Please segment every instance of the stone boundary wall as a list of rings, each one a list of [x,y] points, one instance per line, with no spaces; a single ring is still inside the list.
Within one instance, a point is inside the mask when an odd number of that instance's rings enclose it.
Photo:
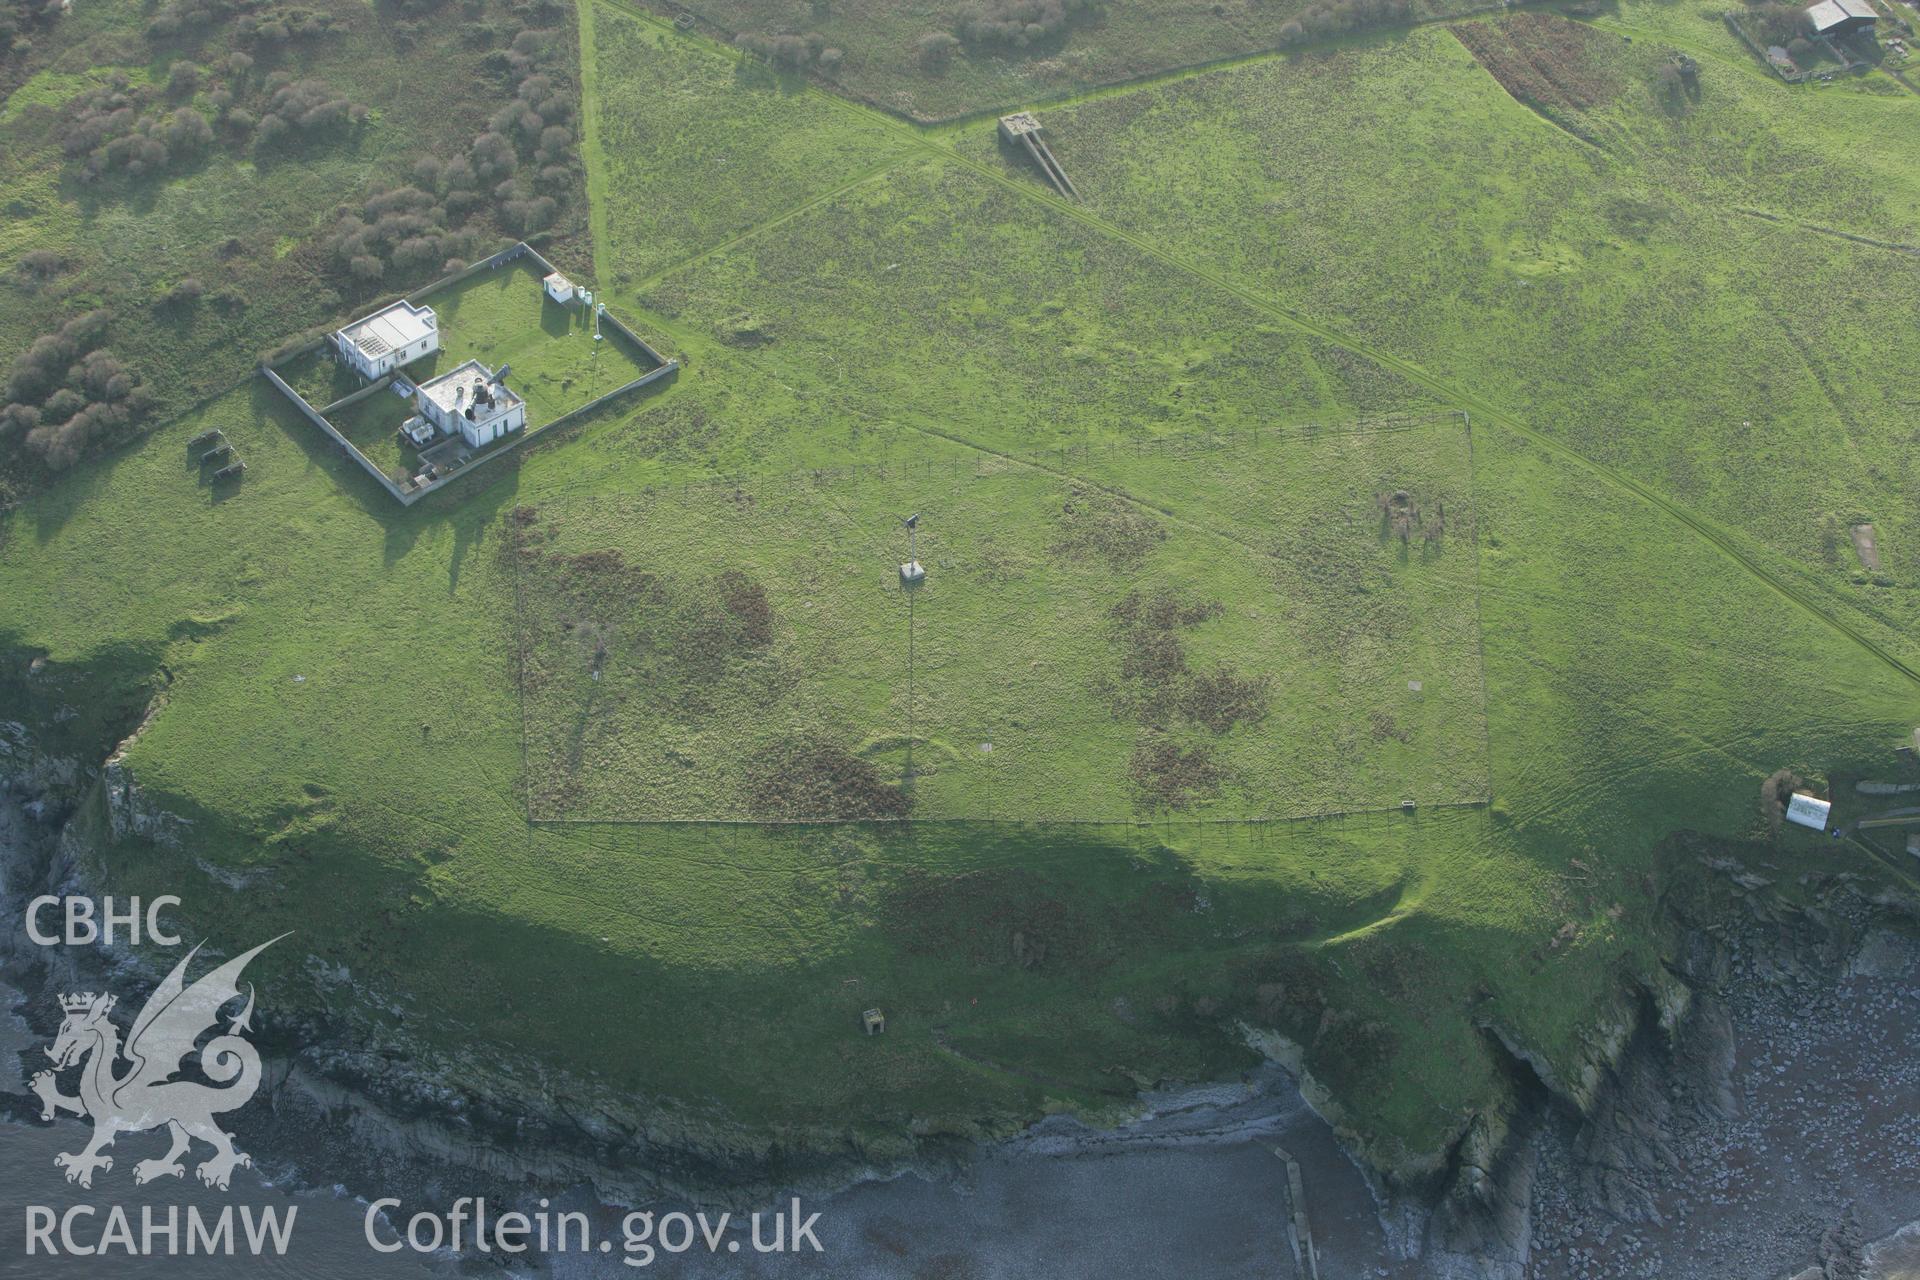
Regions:
[[[361,388],[317,410],[324,416],[331,414],[387,389],[392,385],[395,375],[390,373]]]
[[[394,374],[390,374],[318,410],[296,391],[267,363],[260,364],[260,372],[306,416],[337,444],[402,505],[409,506],[452,481],[460,479],[539,436],[575,422],[620,397],[677,373],[678,362],[663,355],[609,310],[602,313],[601,323],[645,356],[655,366],[646,373],[512,439],[506,444],[424,486],[404,490],[350,441],[328,419],[326,415],[390,387]],[[522,240],[482,260],[401,297],[418,303],[476,276],[526,258],[548,275],[558,269],[527,242]],[[285,363],[325,346],[329,339],[321,337],[283,356],[277,363]]]
[[[261,365],[261,373],[280,391],[312,422],[362,466],[393,497],[404,505],[410,505],[428,490],[422,489],[410,493],[402,490],[378,467],[360,451],[328,420],[285,382],[272,367]]]

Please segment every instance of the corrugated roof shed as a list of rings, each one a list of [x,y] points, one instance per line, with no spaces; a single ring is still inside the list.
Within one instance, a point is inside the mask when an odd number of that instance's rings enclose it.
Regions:
[[[1817,33],[1824,34],[1832,31],[1852,29],[1876,23],[1878,14],[1865,0],[1821,0],[1806,11],[1812,29]]]

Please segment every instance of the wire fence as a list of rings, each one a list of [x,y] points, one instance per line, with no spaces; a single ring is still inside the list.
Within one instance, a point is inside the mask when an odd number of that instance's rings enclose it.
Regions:
[[[739,816],[656,818],[580,818],[531,816],[526,821],[536,828],[600,827],[699,828],[836,828],[869,827],[885,829],[971,827],[1010,829],[1104,828],[1119,830],[1234,828],[1264,827],[1384,817],[1416,818],[1422,813],[1485,808],[1492,803],[1490,794],[1425,803],[1411,802],[1295,813],[1276,813],[1219,817],[1165,812],[1124,817],[947,815],[936,816],[783,818]]]
[[[563,499],[584,496],[602,498],[645,497],[715,491],[744,492],[758,487],[803,481],[822,486],[838,482],[920,476],[986,477],[1010,466],[1065,471],[1077,464],[1151,458],[1179,460],[1276,444],[1301,443],[1411,431],[1449,421],[1468,425],[1468,416],[1461,410],[1420,413],[1397,413],[1333,424],[1313,422],[1218,431],[1204,430],[1139,438],[1081,442],[1033,450],[987,450],[974,445],[972,454],[958,453],[940,457],[902,458],[684,478],[628,487],[606,487],[587,477],[571,482],[540,485],[540,497]]]
[[[1196,831],[1214,828],[1252,828],[1371,819],[1417,819],[1421,814],[1484,808],[1493,802],[1491,747],[1482,709],[1480,747],[1485,785],[1468,794],[1414,796],[1395,803],[1365,804],[1300,812],[1260,812],[1222,816],[1161,810],[1117,816],[976,813],[938,816],[770,818],[747,815],[679,816],[575,816],[539,811],[535,796],[526,684],[529,648],[524,557],[513,556],[517,693],[521,710],[521,750],[526,821],[530,828],[884,828],[1082,829]],[[1132,441],[1088,442],[1028,452],[851,464],[731,477],[718,476],[612,491],[592,486],[543,488],[541,497],[592,502],[744,492],[770,484],[802,482],[820,486],[853,481],[930,474],[987,477],[1014,465],[1069,471],[1075,463],[1136,458],[1186,459],[1275,444],[1287,444],[1405,432],[1445,423],[1458,423],[1465,439],[1469,505],[1474,507],[1472,421],[1464,411],[1389,414],[1353,422],[1288,424],[1231,432],[1189,432]],[[1484,636],[1480,610],[1479,539],[1475,525],[1472,566],[1474,664],[1483,703],[1485,692]]]

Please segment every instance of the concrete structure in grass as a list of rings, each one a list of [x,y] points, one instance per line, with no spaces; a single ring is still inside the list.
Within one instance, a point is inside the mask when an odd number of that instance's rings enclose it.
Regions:
[[[1826,831],[1831,811],[1831,802],[1804,793],[1796,793],[1791,796],[1785,815],[1788,821],[1819,831]]]
[[[1043,137],[1043,126],[1031,112],[1018,112],[999,118],[998,133],[1002,142],[1025,153],[1040,169],[1049,182],[1063,198],[1078,200],[1078,192]]]

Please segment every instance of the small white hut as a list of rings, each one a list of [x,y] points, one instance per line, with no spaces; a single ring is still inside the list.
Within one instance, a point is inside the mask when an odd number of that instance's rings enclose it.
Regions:
[[[1821,832],[1827,829],[1831,807],[1831,802],[1803,793],[1795,793],[1790,800],[1784,816],[1789,821]]]

